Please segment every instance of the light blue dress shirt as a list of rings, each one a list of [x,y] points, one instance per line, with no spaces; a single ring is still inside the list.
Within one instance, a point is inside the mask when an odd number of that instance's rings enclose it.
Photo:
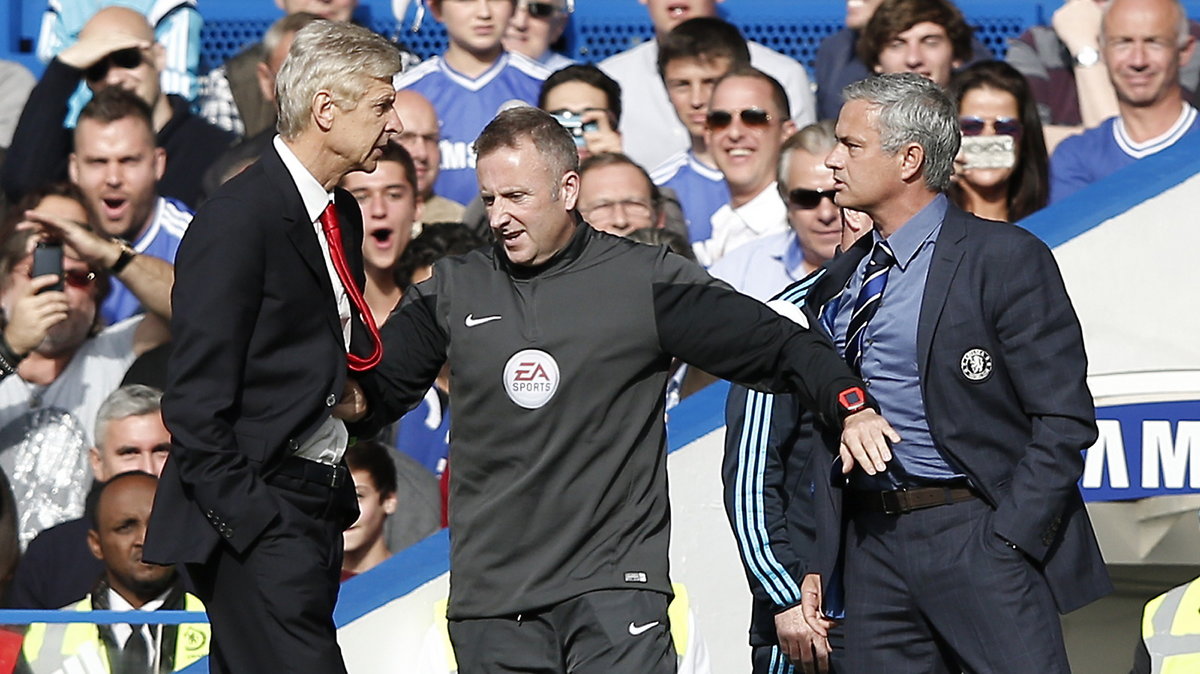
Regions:
[[[893,458],[884,474],[872,477],[856,471],[851,479],[855,488],[885,490],[959,478],[964,475],[950,465],[929,431],[921,387],[917,356],[917,328],[928,271],[948,203],[945,195],[940,195],[886,239],[897,260],[889,271],[879,308],[865,328],[862,355],[862,376],[871,394],[879,403],[881,413],[903,438],[892,447]],[[839,352],[844,353],[847,329],[869,256],[862,260],[839,299],[834,315],[833,332]],[[872,235],[877,246],[882,238],[876,230]]]

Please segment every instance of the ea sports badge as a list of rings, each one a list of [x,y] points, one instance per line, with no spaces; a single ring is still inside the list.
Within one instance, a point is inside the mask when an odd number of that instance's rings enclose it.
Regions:
[[[961,358],[960,365],[961,372],[969,381],[980,382],[989,378],[993,369],[992,358],[988,352],[980,348],[973,348],[966,351]]]
[[[506,363],[503,373],[503,382],[506,393],[515,404],[527,409],[536,409],[542,407],[553,397],[559,384],[560,376],[558,364],[550,354],[537,349],[527,349],[514,354]]]

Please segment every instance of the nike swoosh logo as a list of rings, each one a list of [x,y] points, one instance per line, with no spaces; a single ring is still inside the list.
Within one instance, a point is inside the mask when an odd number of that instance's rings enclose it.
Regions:
[[[635,636],[641,635],[656,626],[660,624],[658,620],[644,625],[635,625],[635,623],[631,622],[628,627],[629,634]]]
[[[465,318],[465,326],[469,328],[484,324],[493,321],[499,320],[503,317],[499,315],[481,317],[477,319],[473,317],[473,314],[468,314]]]

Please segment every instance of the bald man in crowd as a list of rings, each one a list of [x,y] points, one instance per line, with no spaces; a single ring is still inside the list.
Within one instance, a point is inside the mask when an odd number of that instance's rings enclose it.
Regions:
[[[187,99],[164,93],[159,82],[166,58],[163,46],[155,41],[154,31],[143,15],[126,7],[112,6],[100,10],[85,24],[76,43],[60,52],[50,63],[31,95],[21,116],[0,177],[6,195],[13,201],[32,189],[67,176],[67,159],[71,149],[71,130],[64,128],[69,99],[82,79],[93,93],[113,85],[133,92],[150,107],[157,144],[167,152],[167,163],[159,184],[159,193],[195,207],[200,197],[200,176],[236,138],[190,112]]]

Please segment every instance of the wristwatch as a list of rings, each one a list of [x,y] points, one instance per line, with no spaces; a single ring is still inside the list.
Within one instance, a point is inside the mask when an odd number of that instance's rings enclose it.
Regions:
[[[861,387],[853,386],[842,391],[838,394],[837,399],[840,408],[841,416],[844,418],[862,410],[867,407],[867,398],[865,393]]]
[[[1077,66],[1086,68],[1096,65],[1100,59],[1100,53],[1096,48],[1088,46],[1081,49],[1074,57],[1074,62]]]
[[[116,261],[109,267],[109,271],[114,275],[118,274],[139,254],[129,242],[123,239],[117,238],[113,240],[120,246],[120,253]]]

